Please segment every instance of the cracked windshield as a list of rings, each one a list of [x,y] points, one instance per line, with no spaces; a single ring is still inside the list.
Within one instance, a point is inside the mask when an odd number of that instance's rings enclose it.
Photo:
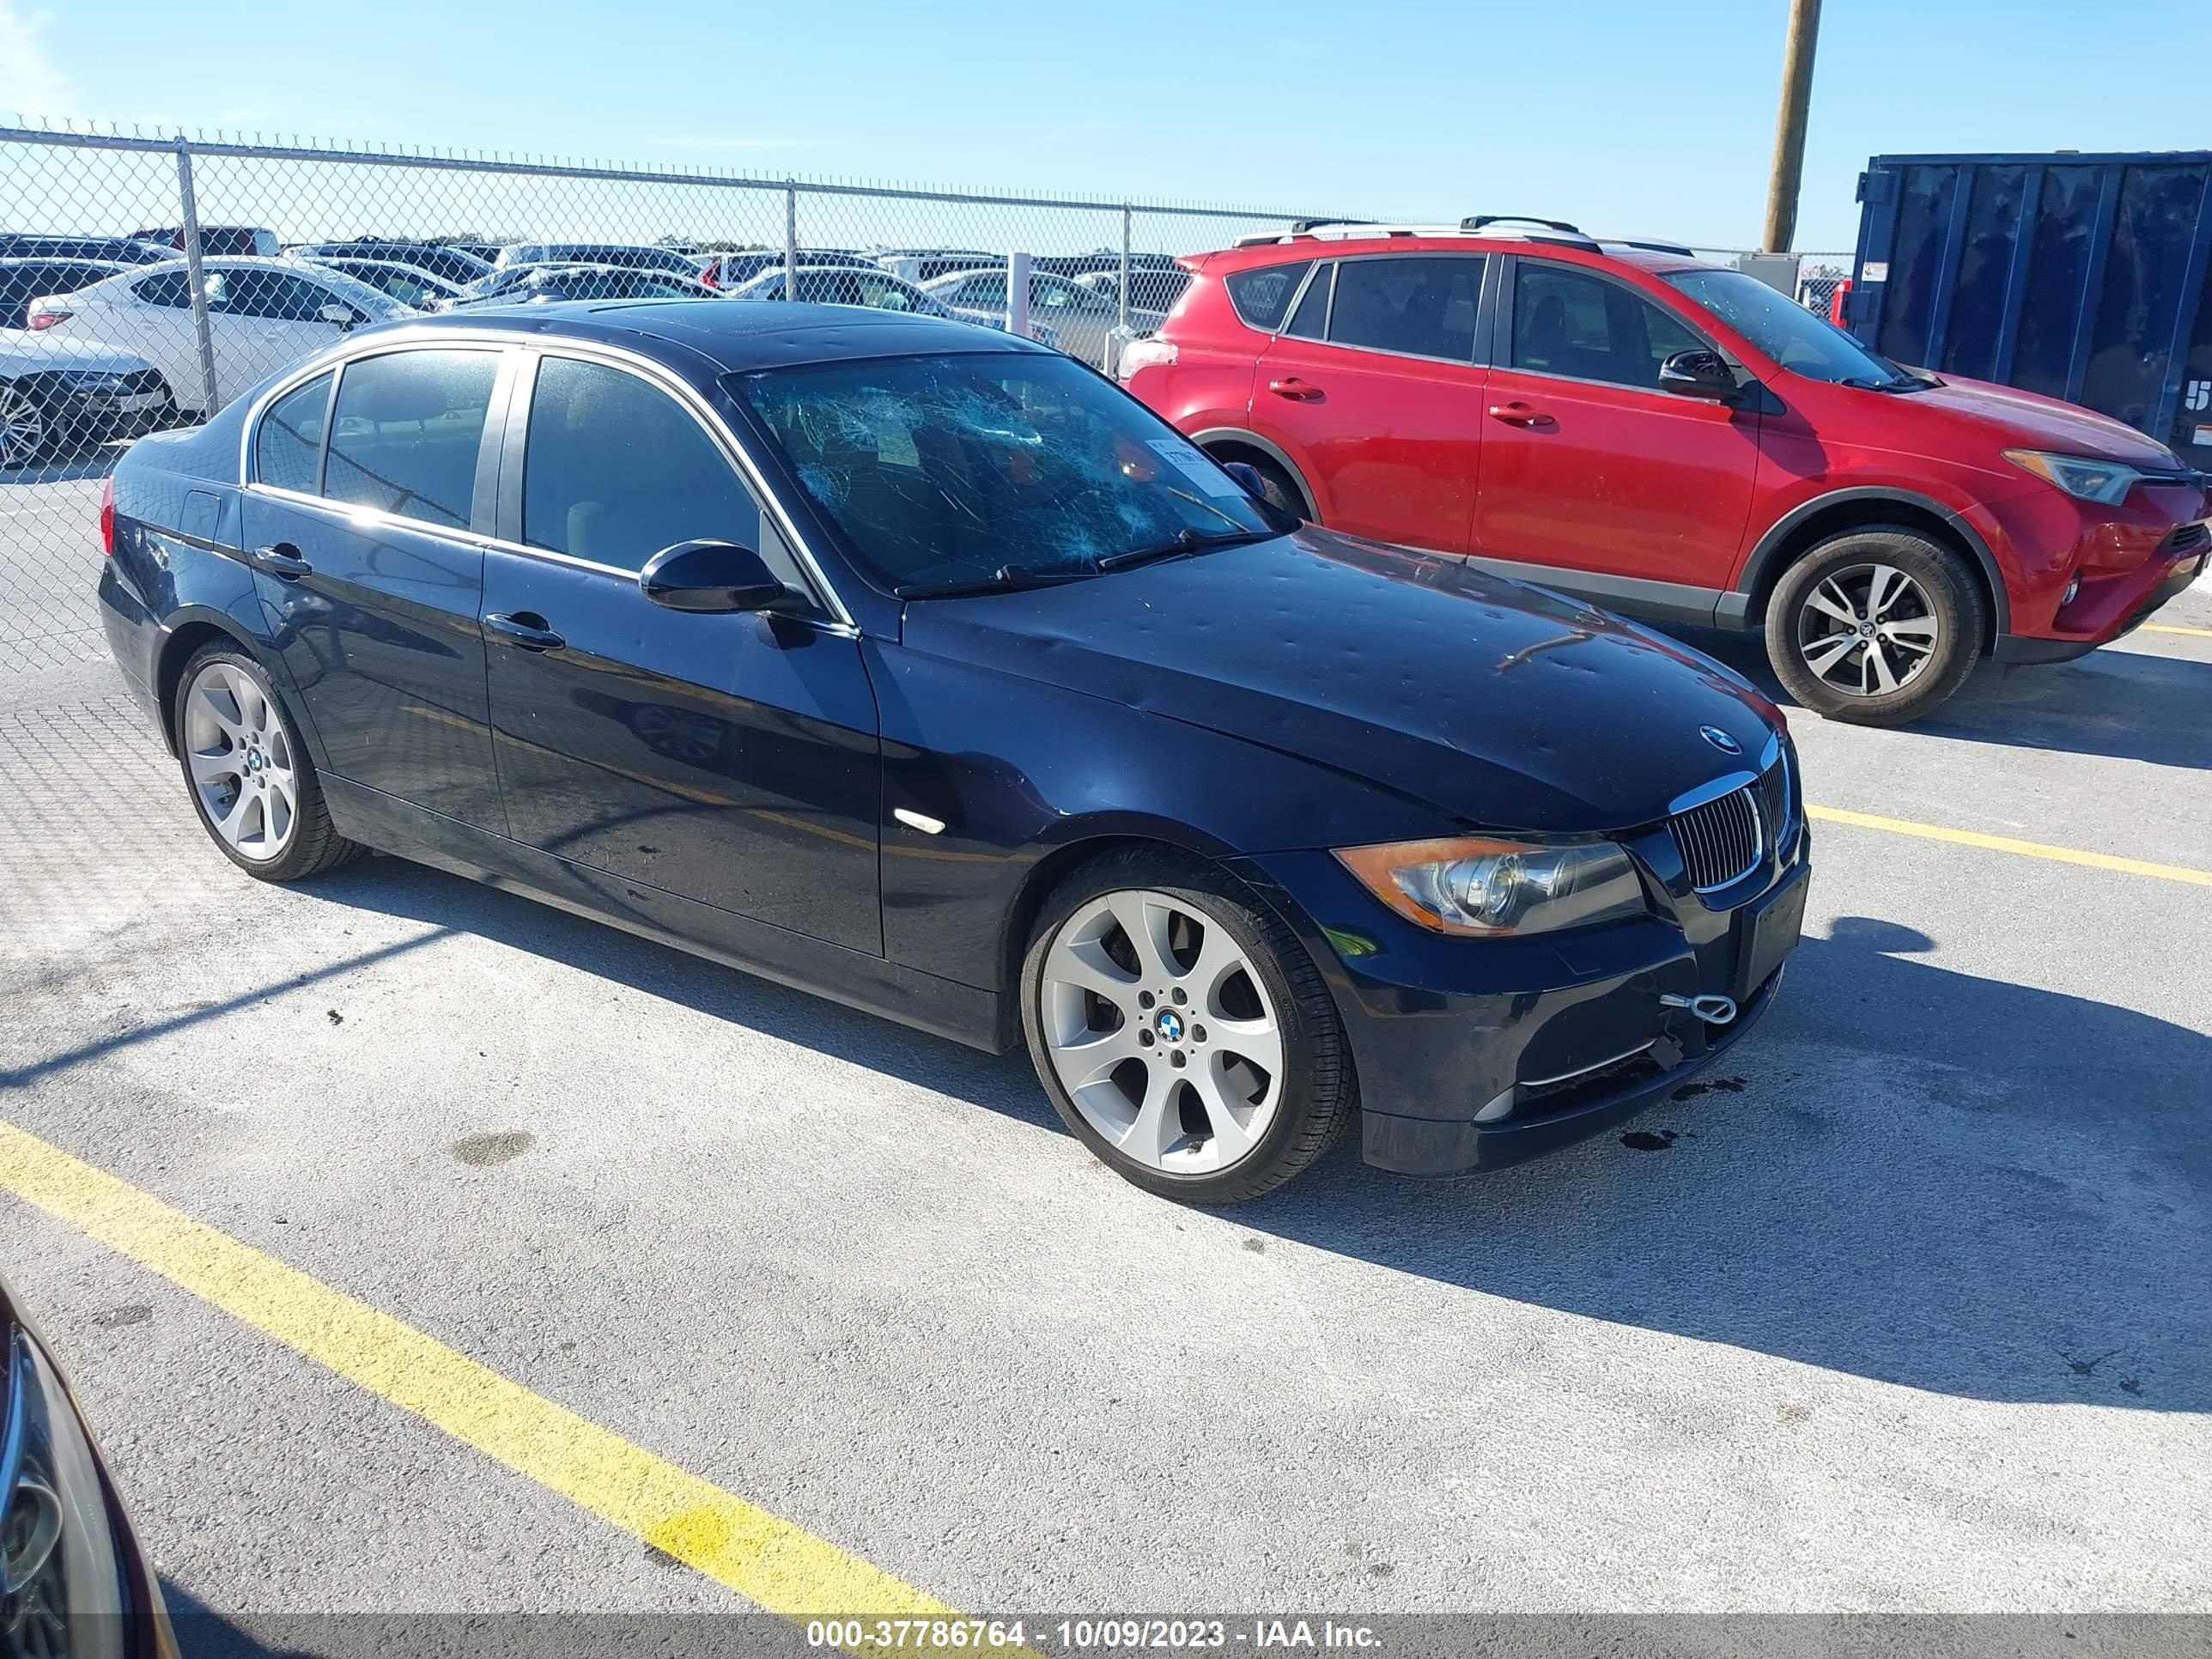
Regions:
[[[1216,462],[1082,367],[1063,358],[988,353],[848,361],[735,376],[734,385],[780,445],[798,481],[880,584],[906,597],[1076,578],[1134,562],[1279,534],[1262,508]]]

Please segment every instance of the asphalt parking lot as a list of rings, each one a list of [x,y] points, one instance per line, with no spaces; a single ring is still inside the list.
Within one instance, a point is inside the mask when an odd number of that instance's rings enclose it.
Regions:
[[[1479,1181],[1419,1185],[1364,1170],[1349,1143],[1283,1193],[1229,1213],[1186,1211],[1125,1186],[1064,1134],[1019,1055],[988,1058],[390,857],[293,890],[253,884],[205,846],[169,763],[88,633],[97,478],[0,493],[0,562],[37,522],[83,517],[82,573],[0,564],[0,1266],[63,1356],[175,1601],[244,1627],[297,1612],[734,1609],[838,1583],[998,1612],[2212,1610],[2212,585],[2185,596],[2150,630],[2069,667],[1983,672],[1934,722],[1896,733],[1797,720],[1819,866],[1805,941],[1765,1029],[1628,1133]],[[662,1530],[624,1492],[641,1483],[716,1495],[757,1531],[734,1540]],[[426,1386],[370,1354],[367,1310],[401,1322]]]

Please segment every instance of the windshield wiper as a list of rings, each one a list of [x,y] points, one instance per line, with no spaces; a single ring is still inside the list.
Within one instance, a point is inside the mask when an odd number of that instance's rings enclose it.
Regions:
[[[945,598],[1036,588],[1090,578],[1106,567],[1103,562],[1095,564],[1048,569],[1016,562],[1003,565],[989,577],[946,584],[901,586],[892,588],[894,595],[902,599]]]
[[[1168,542],[1153,546],[1127,550],[1099,558],[1097,567],[1100,571],[1113,571],[1218,548],[1274,538],[1278,532],[1272,530],[1247,531],[1207,535],[1186,528]]]

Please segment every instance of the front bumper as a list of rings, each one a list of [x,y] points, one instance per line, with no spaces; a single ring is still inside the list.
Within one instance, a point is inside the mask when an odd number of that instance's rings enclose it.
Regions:
[[[169,399],[152,385],[138,385],[139,377],[118,375],[79,385],[50,380],[44,389],[43,398],[59,451],[68,451],[143,435],[174,420],[174,409]]]
[[[2192,480],[2150,479],[2115,504],[2082,502],[2050,487],[2033,488],[1980,504],[1965,516],[1996,556],[2006,588],[1992,653],[1997,660],[2017,663],[2063,661],[2120,637],[2195,578],[2212,540],[2206,524],[2207,493]]]
[[[1742,941],[1736,918],[1810,875],[1810,840],[1800,812],[1783,855],[1768,854],[1756,874],[1707,901],[1692,891],[1667,829],[1623,840],[1657,892],[1658,912],[1632,922],[1567,935],[1493,941],[1446,939],[1420,930],[1384,908],[1327,852],[1256,855],[1239,864],[1304,940],[1329,986],[1353,1053],[1363,1109],[1363,1152],[1368,1163],[1403,1174],[1445,1176],[1504,1167],[1605,1130],[1683,1083],[1740,1040],[1771,1006],[1783,975],[1778,964],[1755,987],[1735,984]],[[1674,1003],[1712,993],[1737,997],[1736,1019],[1720,1026]]]
[[[2075,659],[2134,630],[2193,584],[2212,561],[2212,550],[2201,550],[2151,568],[2147,583],[2138,582],[2115,597],[2112,615],[2103,627],[2087,637],[2040,637],[2003,634],[1996,640],[1992,655],[1997,661],[2019,664],[2045,664]]]
[[[1626,1121],[1685,1084],[1737,1042],[1765,1015],[1780,988],[1784,970],[1778,969],[1726,1028],[1710,1027],[1685,1015],[1677,1017],[1677,1031],[1663,1061],[1647,1049],[1641,1065],[1606,1067],[1589,1079],[1589,1086],[1558,1101],[1540,1100],[1503,1121],[1491,1124],[1407,1117],[1368,1109],[1362,1115],[1363,1157],[1367,1163],[1394,1172],[1419,1176],[1447,1176],[1490,1171],[1533,1158],[1597,1134]]]

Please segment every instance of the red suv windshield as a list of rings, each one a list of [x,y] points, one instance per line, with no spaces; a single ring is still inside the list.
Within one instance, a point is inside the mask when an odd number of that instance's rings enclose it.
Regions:
[[[1729,325],[1782,367],[1806,377],[1839,385],[1914,391],[1924,385],[1790,297],[1744,272],[1722,270],[1690,270],[1667,274],[1663,280]]]

